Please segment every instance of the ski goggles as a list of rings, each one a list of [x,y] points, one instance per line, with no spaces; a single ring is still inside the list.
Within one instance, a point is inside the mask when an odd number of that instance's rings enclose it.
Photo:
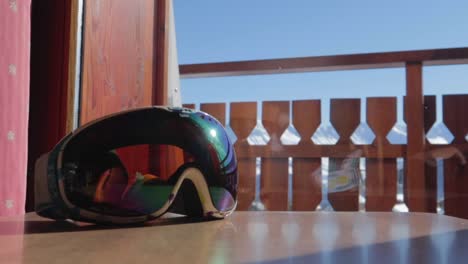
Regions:
[[[83,126],[63,138],[52,151],[40,157],[36,162],[35,179],[35,210],[39,215],[54,219],[70,219],[89,222],[122,224],[143,222],[157,218],[167,212],[171,212],[191,216],[213,218],[223,218],[234,211],[236,204],[238,175],[236,158],[233,146],[223,126],[213,117],[206,113],[185,108],[156,107],[156,106],[117,113],[94,121]]]

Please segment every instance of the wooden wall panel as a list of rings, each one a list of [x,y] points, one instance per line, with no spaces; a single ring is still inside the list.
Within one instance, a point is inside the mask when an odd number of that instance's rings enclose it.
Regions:
[[[236,149],[240,146],[248,146],[248,142],[247,139],[252,131],[255,127],[257,122],[257,103],[253,102],[247,102],[243,103],[231,103],[230,108],[230,126],[238,138],[235,144]],[[238,188],[238,201],[237,210],[248,210],[255,198],[256,174],[256,158],[251,156],[246,158],[238,158],[238,173],[239,177]]]
[[[260,193],[261,199],[267,210],[288,210],[288,158],[262,158],[261,171],[261,188]],[[267,144],[273,147],[274,151],[281,152],[282,146],[280,138],[289,125],[289,101],[282,101],[280,102],[263,102],[262,121],[263,125],[270,136],[270,140]]]
[[[153,82],[154,20],[155,12],[154,1],[142,0],[131,1],[125,0],[104,0],[100,1],[86,1],[84,31],[81,112],[81,125],[96,118],[122,110],[151,105],[153,98]]]
[[[455,149],[450,150],[454,155],[444,160],[445,211],[447,215],[455,216],[464,218],[468,218],[468,165],[467,163],[468,153]],[[443,98],[443,110],[444,122],[455,138],[451,144],[468,145],[465,138],[468,133],[468,95],[445,95]]]
[[[396,192],[397,166],[395,158],[386,158],[382,156],[381,158],[373,159],[368,158],[366,161],[366,211],[391,211],[396,201]],[[383,149],[390,144],[386,137],[396,122],[396,98],[367,98],[367,122],[369,126],[374,132],[376,137],[374,143],[379,149]]]
[[[168,0],[153,1],[147,0],[130,1],[126,0],[103,0],[99,1],[86,1],[84,11],[83,49],[80,124],[84,124],[97,118],[123,110],[153,105],[165,105],[167,101],[168,30],[169,10]],[[171,174],[183,161],[183,153],[174,147],[162,146],[147,146],[138,150],[139,158],[136,162],[132,157],[133,152],[125,150],[119,151],[120,158],[131,167],[148,168],[152,174],[163,176]]]
[[[329,172],[330,178],[328,192],[328,198],[335,211],[357,211],[359,208],[359,180],[360,176],[359,165],[359,158],[352,151],[348,154],[353,157],[345,158],[329,158]],[[339,145],[353,145],[350,137],[359,125],[360,121],[360,99],[332,99],[330,103],[330,121],[336,130],[340,137],[337,143]],[[347,181],[345,185],[353,185],[341,191],[333,191],[332,184],[336,181],[341,181],[342,178]],[[358,179],[356,180],[356,173]]]
[[[292,210],[299,211],[313,211],[320,204],[322,197],[321,186],[322,186],[321,163],[321,158],[303,158],[295,157],[293,158],[292,199]],[[293,109],[293,124],[301,138],[299,145],[303,148],[309,148],[314,147],[311,138],[312,136],[319,126],[321,121],[321,109],[320,100],[306,100],[302,101],[293,101],[292,105]]]

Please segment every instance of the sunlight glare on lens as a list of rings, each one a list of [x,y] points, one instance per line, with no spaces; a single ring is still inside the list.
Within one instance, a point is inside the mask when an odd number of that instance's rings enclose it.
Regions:
[[[210,133],[212,137],[216,137],[217,135],[217,134],[216,130],[212,129],[211,128]]]

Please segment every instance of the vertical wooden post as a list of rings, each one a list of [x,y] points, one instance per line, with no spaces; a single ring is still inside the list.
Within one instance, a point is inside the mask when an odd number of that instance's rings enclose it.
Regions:
[[[168,97],[167,99],[168,66],[169,32],[168,28],[169,24],[169,0],[157,0],[155,5],[154,28],[154,58],[153,91],[153,105],[163,105],[167,104]]]
[[[407,127],[407,169],[406,174],[407,180],[408,196],[407,200],[410,211],[427,211],[425,186],[426,186],[424,159],[425,143],[424,118],[424,102],[422,80],[422,62],[406,63],[406,105],[407,109],[406,113]]]
[[[437,162],[435,158],[427,157],[431,159],[429,163],[425,161],[424,170],[425,175],[426,205],[426,212],[437,213],[437,190],[438,186],[437,181]],[[436,121],[436,96],[424,96],[424,131],[426,135]],[[429,145],[428,139],[425,139],[426,144]],[[406,187],[406,183],[404,180],[404,189]],[[404,193],[407,196],[406,188]],[[407,203],[407,200],[404,201]]]
[[[81,55],[81,38],[79,43],[77,37],[79,32],[78,27],[79,23],[83,22],[82,20],[83,16],[79,17],[79,11],[80,5],[79,0],[70,0],[70,12],[69,17],[70,21],[69,38],[68,64],[67,89],[67,106],[66,129],[66,133],[70,133],[72,131],[78,126],[79,122],[79,116],[75,116],[75,109],[79,109],[79,105],[75,104],[75,102],[79,103],[79,84],[75,85],[77,82],[77,74],[80,70],[81,63],[78,64],[79,66],[77,67],[77,60]]]
[[[153,76],[152,105],[168,105],[168,88],[169,56],[169,43],[170,24],[171,8],[170,10],[171,0],[157,0],[155,4],[153,36],[154,40],[153,52],[154,62],[153,68],[154,72]],[[151,146],[150,149],[150,165],[154,173],[161,175],[169,175],[178,168],[184,158],[183,152],[175,147],[171,146],[162,146]]]

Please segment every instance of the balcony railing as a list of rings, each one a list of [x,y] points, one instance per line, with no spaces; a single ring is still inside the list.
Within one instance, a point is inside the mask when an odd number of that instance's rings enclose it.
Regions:
[[[397,121],[397,97],[365,98],[367,106],[365,110],[368,124],[376,137],[371,144],[359,144],[352,141],[350,137],[360,124],[361,108],[360,99],[330,99],[330,122],[340,136],[336,145],[317,145],[310,139],[321,123],[321,100],[310,100],[262,102],[262,123],[271,139],[266,145],[249,145],[247,139],[257,123],[257,102],[230,103],[230,121],[226,122],[226,103],[201,104],[200,108],[216,117],[225,124],[229,124],[238,139],[235,144],[239,162],[239,209],[246,210],[255,198],[256,158],[261,158],[261,184],[260,197],[267,210],[288,210],[288,178],[289,158],[292,158],[292,210],[314,210],[322,199],[321,158],[326,156],[335,167],[330,173],[339,173],[344,169],[343,175],[348,177],[358,165],[350,165],[349,161],[361,157],[366,159],[366,181],[356,181],[348,188],[328,194],[328,199],[335,210],[353,211],[359,209],[359,184],[365,185],[365,210],[370,211],[391,211],[396,202],[397,178],[397,158],[404,159],[404,187],[405,201],[410,211],[437,212],[437,159],[443,159],[445,214],[468,218],[468,165],[466,161],[468,154],[468,143],[465,138],[468,133],[468,95],[443,95],[443,121],[455,138],[449,145],[432,145],[426,138],[426,134],[436,121],[436,96],[423,96],[422,72],[423,66],[440,65],[468,64],[468,48],[446,49],[297,58],[181,65],[180,70],[182,78],[207,77],[325,71],[389,68],[401,67],[406,69],[406,94],[404,98],[404,118],[407,125],[407,144],[394,145],[386,137]],[[296,145],[282,145],[280,138],[291,122],[302,139]]]

